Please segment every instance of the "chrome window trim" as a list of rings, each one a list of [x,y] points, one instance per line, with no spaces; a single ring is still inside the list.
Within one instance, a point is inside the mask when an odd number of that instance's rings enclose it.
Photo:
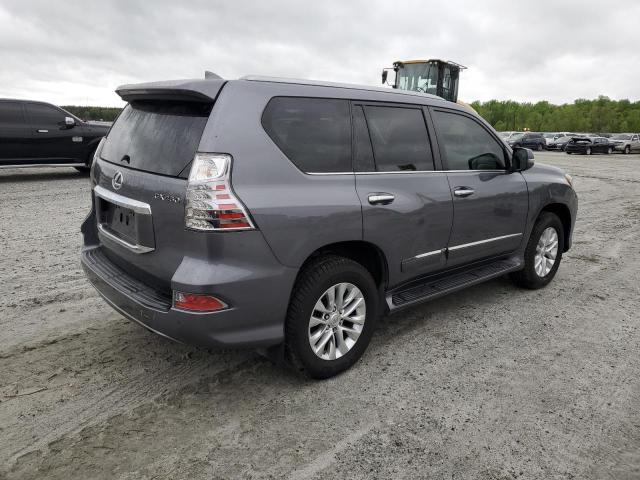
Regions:
[[[457,246],[448,247],[448,251],[452,251],[470,247],[501,240],[515,237],[522,236],[522,233],[516,233],[514,234],[504,235],[502,236],[490,238],[482,240],[464,244],[456,245]]]
[[[94,191],[95,195],[119,206],[133,210],[135,213],[151,215],[151,208],[149,204],[126,197],[106,189],[100,186],[95,186]]]

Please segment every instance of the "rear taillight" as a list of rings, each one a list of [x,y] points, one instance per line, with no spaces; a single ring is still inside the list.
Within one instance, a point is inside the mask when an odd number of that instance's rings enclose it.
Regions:
[[[189,176],[185,204],[185,224],[188,229],[203,231],[238,230],[255,229],[254,225],[245,208],[233,192],[230,183],[230,177],[232,158],[229,154],[205,153],[196,153]]]
[[[179,309],[200,312],[212,312],[228,308],[227,304],[215,297],[209,295],[188,293],[174,291],[174,307]]]

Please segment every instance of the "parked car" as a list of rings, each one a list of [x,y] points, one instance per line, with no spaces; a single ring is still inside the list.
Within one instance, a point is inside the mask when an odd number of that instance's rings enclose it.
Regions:
[[[499,136],[503,138],[506,142],[507,141],[515,134],[520,133],[522,132],[508,131],[504,131],[502,132],[498,132]]]
[[[556,137],[557,139],[557,134],[550,132],[546,133],[544,133],[542,134],[547,146],[548,146],[550,142],[552,142]]]
[[[563,137],[569,136],[573,136],[577,135],[575,133],[567,132],[556,132],[554,135],[554,139],[557,139]]]
[[[529,132],[524,132],[519,135],[515,135],[511,137],[508,141],[509,145],[512,147],[528,148],[540,151],[544,150],[546,147],[546,141],[541,133]]]
[[[614,150],[629,154],[635,151],[640,151],[640,138],[639,134],[629,134],[623,133],[621,134],[614,134],[609,140],[614,146]]]
[[[573,137],[568,143],[565,148],[567,154],[577,153],[589,155],[596,153],[602,153],[611,154],[613,153],[614,145],[606,137]]]
[[[552,141],[548,143],[547,144],[547,149],[550,150],[555,150],[564,151],[566,147],[566,146],[571,139],[573,137],[569,136],[562,136],[564,137],[559,137]]]
[[[101,138],[105,136],[110,127],[85,122],[68,112],[56,106],[42,102],[23,100],[0,99],[0,168],[7,168],[41,166],[71,166],[82,171],[88,171],[95,150]]]
[[[107,302],[125,316],[166,337],[206,347],[257,347],[316,378],[329,377],[351,366],[367,348],[379,315],[398,311],[508,273],[517,284],[529,288],[542,288],[552,280],[571,241],[578,201],[569,177],[556,167],[534,165],[532,151],[520,148],[510,149],[481,117],[461,106],[427,94],[372,87],[248,76],[239,80],[209,79],[126,85],[116,91],[128,103],[95,154],[91,176],[92,211],[81,227],[84,239],[81,260],[86,275]]]

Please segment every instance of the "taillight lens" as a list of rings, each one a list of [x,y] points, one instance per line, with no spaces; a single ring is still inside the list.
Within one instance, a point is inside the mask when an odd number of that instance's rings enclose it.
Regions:
[[[185,204],[185,226],[190,229],[204,231],[227,230],[240,230],[255,229],[254,225],[245,208],[233,192],[229,181],[232,161],[232,157],[227,154],[205,153],[196,153],[189,176]]]
[[[215,297],[208,295],[187,293],[174,291],[174,307],[184,310],[203,312],[212,312],[228,308],[227,304]]]

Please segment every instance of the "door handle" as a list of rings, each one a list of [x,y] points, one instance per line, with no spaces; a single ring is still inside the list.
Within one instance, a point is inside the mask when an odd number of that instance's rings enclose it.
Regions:
[[[388,193],[380,192],[378,193],[370,193],[368,196],[368,202],[372,205],[386,205],[392,203],[396,197],[394,195]]]
[[[50,131],[46,129],[38,129],[37,132],[40,133],[47,133]]]
[[[474,194],[475,192],[476,191],[471,188],[467,187],[455,187],[454,191],[454,195],[458,197],[467,197]]]

